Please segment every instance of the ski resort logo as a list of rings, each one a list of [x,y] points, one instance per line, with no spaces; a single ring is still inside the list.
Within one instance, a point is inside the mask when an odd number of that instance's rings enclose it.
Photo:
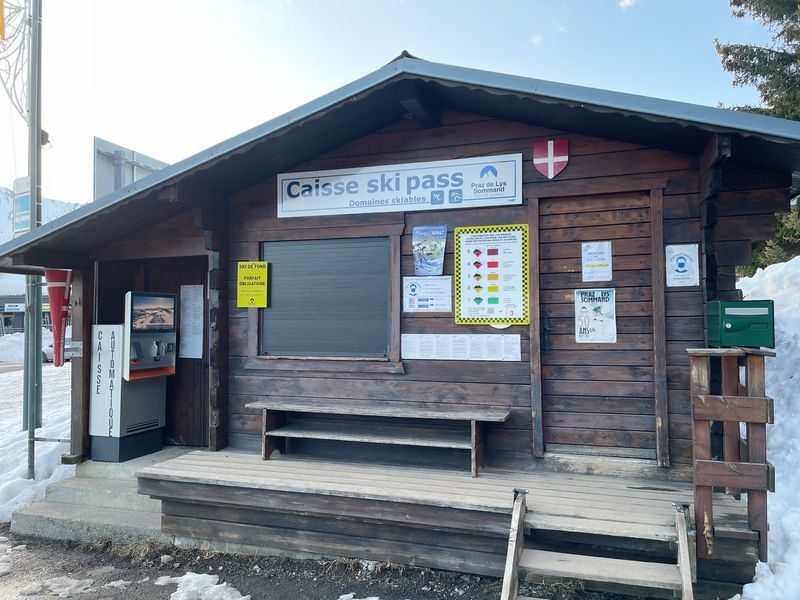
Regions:
[[[556,140],[551,140],[540,142],[534,142],[533,147],[533,164],[537,171],[549,179],[555,178],[567,165],[569,159],[568,148],[568,139],[563,138]]]
[[[481,169],[480,174],[480,178],[482,179],[488,175],[490,175],[495,178],[499,177],[498,176],[498,172],[496,168],[492,165],[487,165]]]

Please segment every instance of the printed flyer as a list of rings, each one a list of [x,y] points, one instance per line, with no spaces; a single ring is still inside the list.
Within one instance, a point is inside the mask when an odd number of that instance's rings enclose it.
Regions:
[[[529,229],[527,224],[502,225],[456,228],[454,232],[455,246],[455,324],[526,325],[530,323],[528,262],[529,244]]]
[[[615,307],[615,289],[611,288],[604,289],[575,289],[575,339],[577,343],[616,343],[617,339]]]
[[[597,242],[586,242],[582,243],[582,282],[605,281],[611,281],[613,277],[612,274],[612,245],[611,241],[601,241]]]
[[[413,228],[412,235],[412,250],[414,261],[415,276],[437,276],[442,275],[445,252],[447,229],[445,225],[433,225],[431,226],[418,226]]]

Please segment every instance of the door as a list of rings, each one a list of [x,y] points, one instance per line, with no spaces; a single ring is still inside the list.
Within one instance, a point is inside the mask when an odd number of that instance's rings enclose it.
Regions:
[[[540,199],[539,205],[542,425],[545,452],[655,459],[656,455],[651,215],[649,193],[628,193],[567,198]],[[616,343],[576,343],[574,289],[615,288]],[[582,241],[612,241],[613,280],[605,282],[583,282],[581,270]]]

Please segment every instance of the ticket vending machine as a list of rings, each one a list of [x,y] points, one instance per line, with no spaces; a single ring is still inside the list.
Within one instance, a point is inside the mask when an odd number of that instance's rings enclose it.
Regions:
[[[120,462],[157,451],[162,447],[166,408],[166,377],[175,374],[176,348],[177,299],[174,294],[129,292],[125,296],[125,323],[121,325],[94,325],[92,333],[92,367],[90,418],[91,458],[98,461]]]

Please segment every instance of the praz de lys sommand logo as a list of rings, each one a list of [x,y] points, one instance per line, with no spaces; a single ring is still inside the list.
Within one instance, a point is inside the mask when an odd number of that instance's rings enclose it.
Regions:
[[[406,290],[408,294],[408,295],[413,297],[417,295],[420,291],[420,287],[418,283],[414,282],[407,283]]]
[[[681,253],[672,257],[670,261],[670,267],[676,274],[685,274],[689,272],[692,266],[693,261],[691,257],[683,253]]]
[[[498,174],[497,170],[494,166],[490,164],[483,167],[480,172],[480,178],[482,179],[488,175],[490,175],[495,178],[497,178]]]

